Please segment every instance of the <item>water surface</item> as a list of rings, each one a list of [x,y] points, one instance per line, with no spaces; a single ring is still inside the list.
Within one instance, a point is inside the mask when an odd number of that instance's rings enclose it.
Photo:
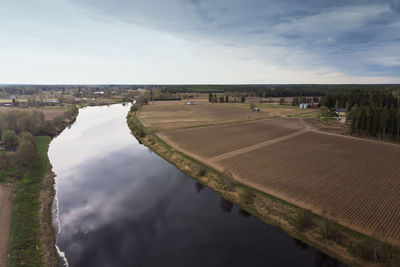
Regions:
[[[81,110],[75,123],[51,142],[49,156],[56,176],[56,187],[58,203],[58,217],[53,219],[60,225],[60,231],[57,236],[57,246],[64,253],[69,266],[97,267],[102,266],[343,266],[322,253],[290,237],[279,229],[266,225],[187,176],[141,144],[131,135],[125,120],[129,106],[113,105],[109,107],[89,107]]]

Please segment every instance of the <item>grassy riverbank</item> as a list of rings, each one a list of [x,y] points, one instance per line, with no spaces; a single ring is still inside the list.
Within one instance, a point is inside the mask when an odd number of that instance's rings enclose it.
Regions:
[[[43,252],[41,246],[40,236],[39,207],[39,198],[42,179],[50,169],[50,164],[47,155],[48,148],[51,138],[47,136],[36,137],[37,148],[39,159],[23,174],[22,179],[14,183],[14,197],[12,218],[11,231],[11,236],[9,252],[9,266],[39,266],[43,264],[41,256]]]
[[[52,225],[51,210],[51,206],[54,196],[54,175],[51,170],[51,165],[47,154],[51,138],[50,136],[36,136],[34,140],[36,145],[37,155],[31,164],[26,169],[20,168],[21,163],[12,159],[12,154],[10,157],[10,164],[6,168],[0,172],[0,180],[6,181],[12,184],[13,190],[13,201],[8,262],[10,266],[58,266],[58,258],[55,246],[55,232]],[[52,131],[52,135],[56,136],[75,121],[79,111],[77,108],[71,110],[68,114],[57,123]]]
[[[141,142],[182,171],[213,190],[226,199],[238,205],[243,209],[267,223],[281,228],[291,236],[308,244],[335,258],[351,266],[398,266],[400,253],[398,249],[390,246],[354,231],[339,224],[317,215],[274,197],[239,183],[232,179],[230,173],[221,173],[181,152],[174,149],[158,137],[156,133],[144,127],[136,117],[136,112],[130,112],[127,117],[127,122],[132,132]]]

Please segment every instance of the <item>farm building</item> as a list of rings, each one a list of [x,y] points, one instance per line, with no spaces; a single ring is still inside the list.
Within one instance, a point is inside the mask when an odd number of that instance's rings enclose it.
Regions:
[[[347,114],[347,109],[343,108],[336,108],[335,112],[340,116],[346,116]]]
[[[318,108],[322,105],[318,102],[308,102],[310,103],[306,102],[308,103],[301,103],[299,106],[300,109],[317,108]]]

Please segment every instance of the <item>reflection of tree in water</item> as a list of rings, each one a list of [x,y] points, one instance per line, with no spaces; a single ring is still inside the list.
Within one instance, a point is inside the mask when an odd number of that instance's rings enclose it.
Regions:
[[[249,217],[250,217],[250,213],[249,213],[246,211],[242,209],[240,209],[239,212],[240,215],[246,218]]]
[[[310,247],[305,243],[300,240],[294,239],[293,239],[295,243],[295,245],[299,247],[303,250],[307,249]]]
[[[233,205],[234,204],[229,201],[221,197],[220,201],[220,205],[221,209],[223,212],[230,213],[232,209]]]
[[[199,193],[204,189],[204,185],[198,182],[195,182],[195,186],[197,193]]]
[[[316,251],[315,260],[315,266],[318,267],[334,267],[338,266],[338,262],[335,260],[331,258],[325,254],[319,251]]]

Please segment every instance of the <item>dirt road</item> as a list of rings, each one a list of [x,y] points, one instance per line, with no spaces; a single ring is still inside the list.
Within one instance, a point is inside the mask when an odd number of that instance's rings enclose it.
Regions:
[[[0,266],[7,266],[8,258],[8,251],[10,231],[11,218],[12,206],[12,187],[5,184],[0,184]]]

